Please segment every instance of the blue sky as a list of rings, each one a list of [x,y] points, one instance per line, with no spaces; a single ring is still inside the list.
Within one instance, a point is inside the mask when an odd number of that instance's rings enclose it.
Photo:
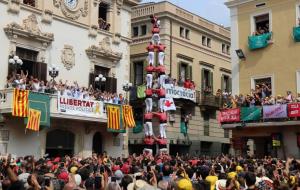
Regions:
[[[230,24],[229,9],[223,3],[227,1],[225,0],[166,0],[172,3],[189,11],[216,23],[222,25],[226,26],[224,27],[230,26]],[[163,0],[142,0],[143,4],[145,2],[159,2]]]

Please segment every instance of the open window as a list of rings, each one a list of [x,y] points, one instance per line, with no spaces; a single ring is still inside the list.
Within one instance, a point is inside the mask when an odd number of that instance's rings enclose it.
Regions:
[[[142,25],[141,28],[141,35],[143,36],[147,34],[147,25]]]
[[[222,75],[221,82],[221,89],[223,92],[227,92],[227,93],[232,91],[231,82],[232,84],[231,79],[231,77],[227,75]]]
[[[259,35],[267,33],[271,32],[270,31],[270,14],[268,13],[263,13],[265,14],[261,14],[253,17],[254,23],[254,27],[255,27],[254,29],[255,35]]]
[[[180,27],[180,37],[184,37],[183,38],[185,37],[184,32],[185,34],[184,29],[183,27]]]
[[[109,5],[105,3],[101,2],[99,5],[98,14],[98,21],[99,27],[101,30],[105,30],[109,31],[110,29],[110,23],[106,22],[108,21],[108,11]]]
[[[47,75],[47,64],[45,63],[41,63],[37,61],[38,56],[38,52],[36,51],[31,50],[23,48],[17,47],[16,50],[16,54],[23,62],[23,63],[19,69],[18,67],[17,73],[20,74],[22,70],[25,74],[28,72],[28,77],[32,76],[40,80],[46,81]],[[13,71],[10,66],[9,71],[10,75]]]
[[[201,80],[202,86],[202,93],[207,94],[212,94],[213,92],[213,72],[208,69],[203,68],[201,74],[202,74],[201,78],[202,76],[202,82]]]
[[[263,92],[258,94],[261,94],[263,97],[263,93],[266,97],[272,96],[270,95],[274,94],[273,84],[273,80],[271,76],[267,76],[263,77],[256,77],[252,78],[252,83],[251,88],[256,91],[261,92]]]
[[[205,46],[207,45],[207,40],[206,36],[202,36],[202,45]]]
[[[189,29],[185,29],[185,37],[186,39],[190,39],[190,30]]]
[[[207,38],[207,47],[211,48],[211,38]]]
[[[104,91],[112,93],[115,93],[117,88],[117,79],[113,77],[109,77],[110,69],[105,67],[100,67],[102,66],[95,65],[94,69],[94,73],[90,75],[90,84],[95,88],[93,89],[98,89],[102,91],[102,92]],[[95,77],[99,76],[101,73],[106,80],[105,81],[100,79],[98,82],[95,81]]]
[[[23,0],[23,4],[24,4],[34,7],[36,6],[36,4],[35,0]]]
[[[140,62],[136,62],[132,63],[134,64],[134,84],[135,86],[142,85],[144,81],[143,78],[144,80],[144,62],[142,61],[138,61]]]
[[[136,26],[132,28],[132,37],[137,37],[139,34],[139,28],[140,27]]]

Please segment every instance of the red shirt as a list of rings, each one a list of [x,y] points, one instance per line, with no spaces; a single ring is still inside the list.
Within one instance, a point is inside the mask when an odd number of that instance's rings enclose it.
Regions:
[[[151,113],[145,113],[144,115],[144,119],[147,120],[152,120],[153,116],[153,114]]]
[[[165,97],[166,93],[166,90],[164,89],[158,89],[156,92],[159,97]]]
[[[166,48],[166,46],[162,44],[159,44],[158,47],[158,51],[160,52],[164,52]]]
[[[155,67],[149,65],[146,67],[146,71],[149,72],[154,72],[155,68]]]
[[[145,92],[146,96],[152,96],[153,92],[152,94],[152,89],[146,89]]]
[[[187,79],[184,83],[184,88],[190,88],[191,82],[188,80]]]
[[[155,46],[153,44],[149,44],[146,49],[147,49],[148,52],[154,52]]]
[[[160,65],[161,66],[156,67],[156,71],[158,71],[160,73],[165,73],[165,69],[166,70],[164,66]]]
[[[160,29],[156,26],[154,26],[152,30],[152,32],[153,34],[158,33],[160,33]]]
[[[154,113],[155,116],[159,118],[160,122],[166,122],[167,120],[167,116],[166,112],[161,112],[163,113]]]

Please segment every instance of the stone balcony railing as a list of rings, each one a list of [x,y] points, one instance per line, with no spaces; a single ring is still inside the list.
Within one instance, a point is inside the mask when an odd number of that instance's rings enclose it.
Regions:
[[[58,96],[54,94],[49,94],[50,98],[50,114],[51,118],[64,119],[80,120],[85,121],[103,122],[107,122],[107,118],[105,113],[104,115],[98,117],[88,116],[75,115],[73,114],[63,113],[58,110]],[[0,90],[0,114],[8,114],[12,113],[13,101],[13,89],[6,89],[4,90]]]
[[[220,109],[223,105],[223,99],[222,97],[218,97],[212,94],[206,94],[202,92],[198,91],[196,91],[196,96],[197,104],[204,108],[207,107],[218,109]]]

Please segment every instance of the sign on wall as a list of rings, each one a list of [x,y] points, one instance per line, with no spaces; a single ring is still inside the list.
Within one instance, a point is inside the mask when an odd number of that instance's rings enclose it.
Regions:
[[[58,96],[58,111],[61,113],[72,115],[82,116],[95,117],[103,117],[107,114],[104,113],[104,103],[101,101],[97,101],[81,99],[72,98],[64,96]]]
[[[288,104],[288,117],[300,117],[300,103],[291,103],[293,104]]]
[[[181,98],[182,99],[186,99],[190,100],[194,102],[196,102],[196,94],[195,90],[185,88],[177,86],[173,86],[172,84],[165,84],[166,96],[166,98],[173,98],[177,99]]]

